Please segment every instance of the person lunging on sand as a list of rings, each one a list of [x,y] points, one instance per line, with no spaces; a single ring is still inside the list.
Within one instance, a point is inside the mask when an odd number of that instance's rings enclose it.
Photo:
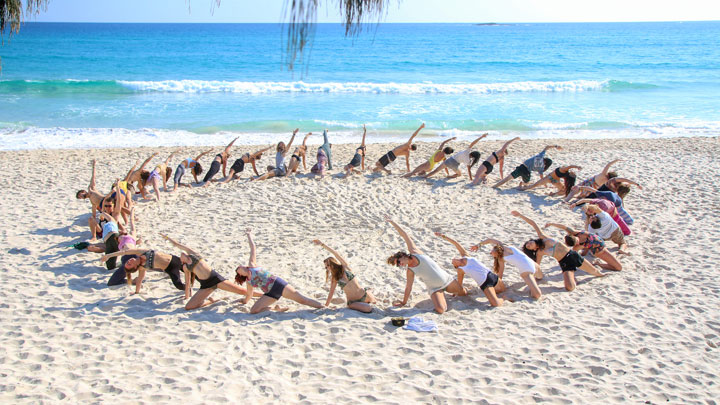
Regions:
[[[251,178],[251,181],[256,180],[260,181],[275,177],[283,177],[287,175],[287,167],[284,162],[287,153],[291,147],[299,128],[296,128],[293,132],[291,139],[287,145],[282,141],[277,144],[276,147],[275,166],[267,166],[267,172],[259,177]]]
[[[237,137],[228,144],[222,152],[216,155],[212,162],[210,167],[203,180],[200,186],[206,187],[210,184],[210,180],[220,171],[222,165],[222,169],[223,177],[227,177],[226,173],[226,169],[227,163],[231,155],[230,151],[232,146],[236,141],[239,138]]]
[[[143,172],[141,176],[142,180],[141,188],[145,188],[148,183],[153,187],[155,193],[155,197],[158,202],[161,202],[159,189],[160,181],[162,181],[164,191],[167,191],[167,181],[172,173],[172,171],[168,165],[169,161],[175,153],[174,151],[165,161],[150,172]]]
[[[531,185],[522,185],[518,187],[518,190],[527,191],[541,186],[550,184],[558,190],[550,195],[557,196],[567,196],[574,186],[577,180],[577,174],[572,170],[574,169],[578,171],[582,169],[580,166],[572,165],[557,167],[553,172],[552,172]]]
[[[491,251],[491,255],[494,259],[493,272],[498,275],[499,279],[498,285],[496,288],[497,293],[506,291],[506,286],[503,282],[504,271],[506,262],[511,264],[518,269],[520,276],[528,287],[529,294],[533,299],[537,300],[541,298],[542,294],[537,282],[544,277],[539,265],[531,260],[526,254],[512,246],[508,246],[497,240],[489,238],[471,247],[470,250],[474,252],[478,251],[480,247],[486,244],[490,244],[494,245]]]
[[[374,173],[381,171],[383,171],[388,174],[392,173],[385,168],[399,156],[404,156],[406,161],[406,167],[408,172],[410,171],[409,158],[411,149],[413,152],[417,149],[416,145],[412,144],[413,140],[425,126],[424,122],[412,135],[407,142],[395,148],[384,155],[377,161],[373,170]]]
[[[411,294],[414,282],[415,276],[419,277],[425,284],[428,292],[433,303],[435,311],[441,314],[447,311],[447,306],[444,291],[461,296],[467,295],[466,291],[458,281],[449,274],[440,268],[431,258],[427,256],[416,246],[414,242],[404,230],[388,216],[386,215],[385,220],[392,225],[405,242],[408,250],[408,253],[401,251],[396,253],[387,259],[387,264],[398,267],[406,267],[406,285],[404,295],[402,300],[393,302],[393,306],[403,306],[407,304]]]
[[[421,176],[432,171],[437,164],[443,162],[447,158],[445,157],[454,153],[454,149],[450,147],[444,147],[447,143],[457,138],[453,137],[446,140],[441,143],[436,150],[430,157],[429,159],[418,166],[410,172],[402,176],[404,178],[408,178],[417,175]],[[449,174],[449,172],[446,168],[446,173]]]
[[[105,255],[99,260],[103,263],[112,258],[122,255],[120,270],[124,272],[129,281],[133,272],[138,272],[138,276],[132,281],[136,287],[135,294],[140,293],[142,284],[147,271],[161,271],[167,273],[176,289],[184,291],[185,287],[181,279],[182,263],[180,257],[173,255],[159,252],[149,249],[130,249],[125,251],[121,251]],[[110,279],[116,279],[115,273]]]
[[[469,186],[474,186],[481,182],[485,182],[487,177],[493,170],[495,164],[499,164],[499,173],[502,179],[503,175],[504,158],[508,153],[508,146],[521,138],[519,137],[515,137],[507,142],[498,150],[492,153],[478,168],[472,181]]]
[[[555,227],[564,230],[567,234],[565,237],[565,243],[576,251],[582,249],[581,255],[586,256],[588,252],[593,254],[597,259],[592,263],[597,266],[609,270],[618,271],[622,270],[622,265],[614,255],[606,249],[604,239],[595,234],[590,233],[583,231],[577,231],[564,225],[556,223],[547,223],[544,228]]]
[[[523,252],[536,263],[540,264],[543,256],[548,255],[557,260],[562,271],[565,289],[572,292],[576,287],[575,270],[580,269],[596,277],[604,277],[589,261],[584,260],[577,251],[571,249],[563,243],[548,237],[539,227],[535,222],[516,211],[511,211],[512,215],[520,218],[532,226],[538,235],[538,239],[532,239],[526,242],[523,246]]]
[[[471,168],[479,161],[481,154],[477,151],[472,151],[473,146],[482,139],[489,135],[487,133],[482,135],[473,141],[471,143],[467,149],[456,153],[444,161],[436,168],[422,177],[428,178],[431,177],[444,168],[449,175],[448,169],[450,169],[454,172],[454,174],[447,176],[448,179],[459,177],[461,176],[460,164],[465,164],[467,168],[468,178],[472,182],[472,175]]]
[[[301,160],[303,166],[303,170],[307,171],[306,162],[306,155],[307,149],[306,142],[308,138],[312,135],[312,132],[308,132],[305,136],[301,145],[296,147],[294,151],[288,164],[288,175],[292,175],[298,172]]]
[[[346,295],[348,308],[366,313],[372,312],[372,304],[376,304],[376,299],[367,288],[361,288],[356,277],[351,270],[349,265],[339,253],[319,240],[312,240],[316,245],[320,246],[332,254],[335,257],[328,257],[323,261],[326,271],[326,283],[330,278],[331,284],[327,299],[325,303],[325,307],[329,306],[338,284]]]
[[[467,251],[456,241],[439,232],[435,232],[435,235],[447,241],[456,247],[461,257],[452,259],[451,262],[457,273],[457,281],[462,286],[465,274],[469,274],[476,282],[487,298],[491,306],[496,307],[503,305],[504,300],[497,297],[495,288],[500,281],[498,275],[492,272],[486,267],[474,258],[470,257]]]
[[[559,150],[563,148],[558,145],[548,145],[539,153],[523,162],[515,168],[511,174],[502,179],[492,186],[496,189],[512,179],[522,177],[523,186],[529,183],[531,179],[531,172],[536,172],[541,176],[552,164],[552,159],[545,157],[546,151],[552,148]]]
[[[247,282],[247,290],[244,303],[249,303],[253,294],[254,288],[259,288],[265,293],[255,302],[250,311],[251,314],[256,314],[267,310],[282,297],[292,300],[300,304],[309,306],[317,309],[324,307],[319,302],[310,298],[304,296],[298,292],[295,288],[279,277],[272,275],[257,264],[256,257],[256,247],[252,237],[252,231],[247,228],[246,233],[250,249],[250,253],[248,266],[239,265],[236,269],[235,281],[239,286]],[[273,310],[280,311],[285,311],[289,308],[281,308],[276,306]]]
[[[262,149],[251,154],[250,153],[246,153],[239,158],[235,160],[235,161],[230,168],[229,173],[220,183],[226,183],[232,180],[239,179],[240,173],[244,171],[245,165],[249,164],[252,165],[252,168],[256,175],[259,176],[256,166],[256,162],[261,158],[262,154],[271,148],[271,146],[266,148]]]
[[[365,143],[367,130],[365,125],[363,125],[363,135],[361,145],[357,148],[353,157],[349,164],[344,167],[345,177],[349,176],[351,174],[355,173],[359,173],[365,170],[365,156],[366,148]],[[358,167],[362,167],[360,171],[357,170]]]
[[[173,193],[178,190],[179,187],[190,187],[189,183],[185,185],[181,183],[182,178],[184,175],[186,170],[190,169],[196,183],[200,183],[197,176],[202,173],[203,169],[199,161],[201,157],[213,151],[210,149],[201,153],[194,158],[188,158],[184,160],[177,166],[173,179],[174,184]]]
[[[189,299],[185,306],[186,311],[201,308],[213,303],[217,301],[209,296],[217,289],[239,294],[248,294],[246,289],[227,280],[215,271],[211,269],[209,265],[197,252],[165,235],[161,233],[161,236],[175,246],[183,251],[180,256],[185,278],[185,299]],[[191,289],[195,279],[199,280],[200,288],[190,299]]]

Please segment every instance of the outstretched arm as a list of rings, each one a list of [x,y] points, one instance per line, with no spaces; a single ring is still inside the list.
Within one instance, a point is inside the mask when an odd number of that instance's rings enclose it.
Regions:
[[[138,171],[142,171],[145,167],[158,153],[154,153],[143,162],[139,168]]]
[[[290,150],[293,143],[296,135],[299,130],[299,128],[296,128],[293,132],[292,136],[284,151],[283,152],[283,156],[285,156],[289,150]]]
[[[123,255],[140,255],[146,252],[148,250],[144,249],[130,249],[132,250],[120,251],[111,253],[104,255],[100,258],[100,262],[103,263],[107,261],[107,260],[111,258],[116,257]]]
[[[456,139],[456,137],[453,137],[443,141],[438,147],[437,150],[442,150],[447,143],[451,141]]]
[[[470,149],[481,140],[489,135],[488,134],[487,132],[471,142],[468,148],[469,149]]]
[[[588,204],[594,202],[592,201],[594,200],[585,198],[586,199],[580,199],[569,205],[570,210],[571,209],[574,209],[577,205],[584,204]]]
[[[304,146],[306,146],[306,142],[308,138],[312,135],[312,132],[309,132],[304,136],[302,144]]]
[[[629,179],[620,177],[617,177],[613,179],[616,182],[622,182],[627,183],[633,185],[637,187],[641,190],[644,188],[639,184]]]
[[[272,145],[255,152],[251,155],[251,160],[257,159],[258,158],[265,152],[272,148]]]
[[[396,223],[387,215],[385,215],[385,220],[392,225],[399,234],[404,240],[407,246],[409,253],[413,254],[422,254],[422,250],[421,252],[406,232]]]
[[[197,161],[202,157],[207,154],[211,152],[212,150],[213,149],[208,149],[208,150],[203,152],[196,156],[197,157],[193,160]]]
[[[92,161],[92,173],[90,181],[88,188],[88,191],[92,191],[96,190],[96,161],[94,158]]]
[[[251,229],[250,228],[246,229],[246,231],[247,236],[250,249],[250,254],[248,263],[248,267],[255,267],[257,266],[256,259],[256,246],[253,240],[252,233]],[[252,295],[248,295],[249,298]]]
[[[124,177],[124,181],[128,182],[131,176],[135,171],[136,168],[139,163],[140,162],[136,160],[135,164],[132,167],[128,172],[125,178]]]
[[[361,144],[361,148],[363,148],[362,154],[361,157],[361,170],[364,171],[365,169],[365,163],[364,165],[365,159],[365,146],[366,134],[367,132],[365,124],[363,124],[363,135]]]
[[[413,140],[425,126],[424,122],[412,135],[406,143],[407,145],[411,144]],[[409,172],[409,167],[408,170]]]
[[[403,301],[396,301],[392,304],[395,306],[402,306],[406,305],[409,298],[411,294],[414,281],[414,276],[415,278],[414,272],[407,268],[406,273],[406,287],[404,292]]]
[[[547,237],[542,231],[536,223],[536,222],[529,218],[521,214],[517,211],[513,211],[512,210],[511,215],[518,217],[522,219],[533,227],[537,234],[539,238],[547,238]]]
[[[172,152],[165,161],[164,164],[167,166],[169,163],[171,159],[177,152]]]
[[[188,253],[188,254],[197,255],[195,251],[188,247],[179,243],[168,236],[164,234],[160,234],[164,239],[168,241],[176,247]]]
[[[520,139],[520,137],[516,137],[508,141],[501,147],[500,152],[505,152],[506,149],[514,142]]]
[[[458,242],[451,238],[439,232],[435,232],[435,235],[447,241],[456,247],[461,256],[468,256],[468,253]]]
[[[257,170],[256,165],[255,159],[252,159],[251,162],[252,167],[254,172],[255,172],[256,176],[260,176],[260,175]]]
[[[482,246],[486,244],[492,244],[504,247],[504,245],[499,241],[495,239],[489,238],[482,241],[477,244],[470,247],[470,251],[474,252],[478,251],[480,246]]]
[[[231,141],[226,147],[224,150],[225,153],[228,154],[230,153],[230,149],[239,137],[237,137]]]
[[[568,165],[563,168],[564,170],[562,171],[567,172],[572,169],[577,169],[578,171],[582,170],[582,168],[581,166],[573,165]]]
[[[621,159],[617,159],[608,163],[604,168],[602,172],[602,175],[607,176],[607,174],[609,171],[611,166],[620,161],[621,161]]]
[[[329,291],[328,296],[324,305],[326,307],[328,307],[330,304],[335,291],[337,285],[337,281],[333,279],[331,282],[330,290]]]
[[[344,267],[349,268],[350,266],[338,252],[326,245],[322,242],[321,241],[316,239],[317,240],[313,240],[313,243],[320,246],[332,254]]]
[[[565,231],[570,234],[574,235],[577,232],[571,228],[561,224],[555,223],[547,223],[545,226],[545,228],[554,227],[561,229]]]
[[[499,160],[499,173],[501,178],[504,178],[503,172],[504,164],[504,156],[501,156]]]
[[[559,145],[547,145],[543,150],[543,152],[547,152],[550,149],[555,149],[560,150],[563,148]]]

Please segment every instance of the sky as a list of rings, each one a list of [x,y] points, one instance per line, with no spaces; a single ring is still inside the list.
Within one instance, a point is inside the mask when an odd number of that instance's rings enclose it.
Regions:
[[[408,22],[473,22],[608,22],[720,20],[720,1],[712,0],[501,0],[389,0],[387,15],[382,21],[391,23]],[[50,22],[167,22],[198,23],[202,22],[231,23],[282,23],[285,0],[222,0],[219,7],[213,7],[216,0],[50,0],[47,11],[29,21]],[[337,10],[337,0],[320,0],[322,6],[318,14],[318,22],[340,22],[342,18]]]

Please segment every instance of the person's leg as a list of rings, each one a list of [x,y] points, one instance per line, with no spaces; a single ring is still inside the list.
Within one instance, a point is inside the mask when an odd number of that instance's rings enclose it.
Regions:
[[[92,237],[91,238],[90,242],[95,242],[97,239],[97,234],[102,232],[102,228],[99,225],[95,218],[91,217],[88,220],[88,225],[90,229]]]
[[[105,244],[101,242],[102,243],[97,243],[89,245],[86,249],[90,252],[97,253],[105,253]]]
[[[172,284],[174,285],[177,290],[184,291],[185,289],[185,285],[182,280],[181,275],[181,270],[178,268],[172,268],[164,271],[170,276]]]
[[[205,300],[214,292],[214,288],[208,288],[204,289],[201,289],[194,294],[186,304],[185,307],[186,310],[190,310],[197,309],[211,304],[216,301],[211,299]]]
[[[304,296],[298,292],[290,285],[286,285],[282,293],[282,297],[287,298],[304,305],[309,306],[316,308],[323,308],[322,304],[319,302],[310,298]]]
[[[600,277],[604,276],[604,274],[600,273],[598,269],[593,266],[588,260],[583,260],[583,263],[578,268],[594,276],[599,277]]]
[[[155,193],[155,194],[156,199],[159,203],[160,201],[159,181],[155,176],[152,181],[152,186]]]
[[[532,273],[528,272],[521,273],[521,277],[525,282],[529,289],[530,295],[533,299],[537,300],[541,298],[542,294],[540,289],[536,282],[535,277],[533,277]]]
[[[108,281],[106,286],[112,286],[121,285],[126,283],[126,276],[125,269],[121,267],[116,270]]]
[[[217,288],[226,291],[242,295],[245,295],[247,292],[246,288],[238,285],[230,281],[226,280],[218,284],[217,283]],[[263,295],[261,291],[253,290],[253,297],[259,297]]]
[[[622,265],[617,259],[616,257],[605,248],[596,254],[594,255],[605,263],[598,262],[594,263],[596,265],[604,269],[616,271],[622,271]]]
[[[467,295],[467,291],[462,285],[461,286],[457,280],[453,280],[446,288],[445,290],[449,293],[454,294],[459,296],[463,296]]]
[[[483,290],[483,292],[487,298],[491,306],[496,307],[498,307],[502,305],[504,301],[503,299],[497,297],[494,287],[488,287]]]
[[[105,254],[115,253],[119,251],[118,244],[118,234],[114,232],[105,242]],[[111,270],[115,268],[117,263],[117,257],[112,257],[106,261],[106,269]]]
[[[407,178],[411,177],[415,175],[424,173],[428,168],[430,163],[426,162],[418,166],[410,172],[402,176],[403,178]]]
[[[575,276],[575,272],[573,271],[564,271],[562,272],[563,276],[564,284],[566,290],[568,291],[572,291],[575,289],[576,285]]]
[[[494,287],[495,292],[497,293],[501,293],[505,291],[506,291],[506,286],[503,281],[502,279],[499,279],[497,284]]]
[[[481,163],[476,171],[473,181],[472,180],[471,185],[477,185],[480,181],[484,181],[486,176],[486,169],[485,165],[482,164]]]
[[[507,176],[496,183],[491,187],[496,188],[497,188],[501,186],[512,179],[514,177],[511,175],[509,175]]]
[[[355,303],[348,304],[348,308],[359,311],[365,313],[371,313],[373,308],[370,304],[359,302],[353,302]]]
[[[441,290],[435,292],[431,294],[431,299],[434,305],[434,309],[437,313],[442,314],[447,311],[447,304],[445,299],[444,292]]]
[[[438,166],[430,172],[423,176],[426,178],[429,178],[436,174],[438,172],[445,167],[445,163],[444,162],[438,165]]]
[[[268,310],[271,305],[279,300],[273,298],[266,295],[264,295],[258,299],[252,307],[250,311],[251,314],[256,314]]]

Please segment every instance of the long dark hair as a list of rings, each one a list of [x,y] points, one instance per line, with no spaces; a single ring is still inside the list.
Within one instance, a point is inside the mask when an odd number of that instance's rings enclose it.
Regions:
[[[537,262],[537,251],[541,250],[545,248],[545,244],[543,239],[541,238],[537,238],[539,239],[532,239],[528,241],[527,241],[523,244],[522,251],[535,262]],[[535,250],[531,250],[526,247],[527,243],[533,241],[531,242],[535,242],[537,249]]]
[[[236,270],[235,279],[236,284],[241,285],[247,280],[247,276],[238,274]]]
[[[198,162],[196,162],[196,163],[192,170],[194,174],[199,175],[203,172],[203,169],[202,165]]]
[[[469,167],[471,168],[476,164],[477,164],[481,156],[480,152],[476,151],[474,151],[470,153],[471,163]]]
[[[575,174],[571,172],[567,172],[567,175],[563,177],[565,189],[565,196],[568,196],[570,192],[575,185],[577,178],[576,174]]]

